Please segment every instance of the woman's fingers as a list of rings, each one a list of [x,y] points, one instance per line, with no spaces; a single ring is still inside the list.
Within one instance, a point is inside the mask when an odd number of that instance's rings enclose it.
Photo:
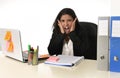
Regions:
[[[75,29],[75,23],[77,19],[78,18],[75,18],[72,24],[71,31],[74,31]]]
[[[57,22],[58,20],[58,25],[62,34],[63,32],[64,34],[64,30],[60,21],[58,19]]]

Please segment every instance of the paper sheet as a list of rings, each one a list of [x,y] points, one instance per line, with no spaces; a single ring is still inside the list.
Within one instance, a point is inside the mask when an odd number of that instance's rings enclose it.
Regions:
[[[99,20],[98,32],[98,36],[99,35],[105,36],[108,35],[108,27],[109,21],[107,20]]]
[[[113,21],[112,22],[112,37],[120,37],[120,20],[115,20]]]
[[[6,31],[6,33],[4,39],[5,40],[11,40],[11,32],[10,31]]]
[[[14,47],[13,44],[12,40],[9,44],[7,51],[9,52],[13,52]]]

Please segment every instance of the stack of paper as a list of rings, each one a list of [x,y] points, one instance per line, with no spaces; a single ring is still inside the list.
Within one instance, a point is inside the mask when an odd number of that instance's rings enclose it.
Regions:
[[[53,58],[53,61],[49,60],[50,57],[49,56],[48,60],[45,61],[45,64],[49,64],[63,66],[70,66],[70,67],[75,65],[81,62],[84,58],[84,56],[75,56],[61,55],[57,55],[59,56],[54,56],[56,59],[56,57],[60,59],[56,61],[55,62]],[[52,58],[54,57],[52,56],[51,56]]]

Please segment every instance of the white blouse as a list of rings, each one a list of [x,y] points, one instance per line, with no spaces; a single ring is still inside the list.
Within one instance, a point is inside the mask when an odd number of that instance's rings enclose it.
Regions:
[[[67,44],[66,42],[65,39],[63,45],[62,55],[69,55],[73,56],[73,43],[70,39]]]

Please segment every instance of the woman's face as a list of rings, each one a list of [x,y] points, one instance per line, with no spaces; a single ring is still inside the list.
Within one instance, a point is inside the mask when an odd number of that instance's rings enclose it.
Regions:
[[[73,19],[70,15],[66,14],[64,15],[62,15],[60,19],[60,21],[64,30],[67,35],[68,33],[69,35],[70,31],[73,21]]]

